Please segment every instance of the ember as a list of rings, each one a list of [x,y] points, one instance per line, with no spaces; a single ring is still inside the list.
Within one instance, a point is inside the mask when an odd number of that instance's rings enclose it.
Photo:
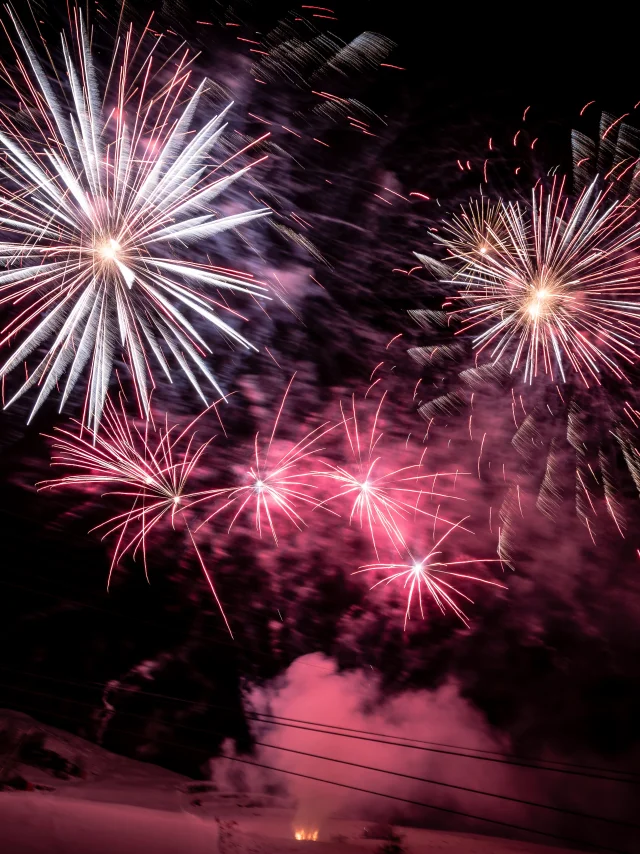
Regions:
[[[296,829],[294,834],[296,840],[301,841],[317,841],[318,837],[318,830]]]

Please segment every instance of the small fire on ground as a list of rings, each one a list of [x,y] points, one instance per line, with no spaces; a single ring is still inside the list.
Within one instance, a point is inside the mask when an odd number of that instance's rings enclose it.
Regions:
[[[294,833],[295,839],[299,841],[318,841],[318,833],[319,833],[317,829],[311,830],[302,828],[304,829],[296,829]]]

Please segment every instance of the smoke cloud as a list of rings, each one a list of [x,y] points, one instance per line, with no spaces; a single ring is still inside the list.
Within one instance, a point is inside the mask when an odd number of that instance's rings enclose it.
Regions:
[[[220,789],[237,790],[240,785],[255,793],[285,788],[296,800],[298,822],[319,828],[328,817],[361,818],[379,822],[403,822],[527,839],[552,845],[553,839],[445,812],[449,809],[587,842],[617,837],[624,842],[626,831],[535,807],[450,787],[464,787],[513,798],[624,819],[626,787],[619,783],[541,771],[479,758],[508,759],[510,750],[507,736],[492,729],[483,716],[462,697],[458,686],[453,680],[432,691],[419,690],[384,696],[377,673],[363,671],[339,672],[333,661],[317,653],[298,658],[280,678],[250,692],[249,703],[257,714],[278,717],[277,723],[255,722],[254,733],[257,744],[254,755],[239,758],[278,770],[253,767],[223,757],[212,761],[212,774]],[[297,773],[424,804],[417,806],[296,776]],[[310,723],[342,730],[343,735],[310,731]],[[383,772],[424,778],[425,783]],[[561,757],[546,755],[547,762],[560,762]],[[473,753],[472,757],[455,756],[460,752]],[[229,745],[226,757],[234,757]],[[379,741],[396,741],[390,746]]]

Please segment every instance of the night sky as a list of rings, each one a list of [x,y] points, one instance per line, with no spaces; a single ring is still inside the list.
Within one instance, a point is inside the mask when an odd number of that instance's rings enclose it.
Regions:
[[[267,532],[259,538],[250,515],[229,533],[219,523],[199,542],[234,632],[230,638],[183,529],[166,526],[148,539],[149,584],[140,559],[123,558],[105,590],[114,543],[89,530],[123,508],[99,489],[36,491],[35,484],[51,476],[49,434],[82,411],[80,390],[59,416],[54,396],[28,427],[28,398],[3,413],[0,429],[0,704],[97,741],[105,696],[116,710],[101,738],[106,748],[201,778],[226,737],[235,740],[238,753],[254,751],[248,697],[273,685],[299,657],[317,653],[349,675],[372,715],[383,697],[400,699],[452,685],[476,723],[460,724],[459,743],[470,740],[474,726],[490,727],[504,751],[637,771],[640,710],[638,493],[623,470],[618,491],[626,522],[623,538],[605,516],[594,545],[577,516],[570,484],[566,486],[553,519],[542,515],[527,491],[512,550],[513,568],[484,568],[481,576],[506,582],[508,589],[468,587],[470,628],[430,605],[404,628],[403,589],[376,588],[352,571],[376,560],[365,532],[316,512],[300,532],[285,520],[278,549]],[[425,269],[406,275],[417,263],[413,252],[434,253],[431,230],[478,191],[510,200],[528,200],[532,186],[554,169],[571,174],[571,130],[597,136],[601,111],[639,127],[640,78],[626,69],[634,25],[583,12],[579,22],[536,7],[512,6],[507,12],[448,4],[345,2],[334,6],[337,20],[312,22],[348,42],[364,30],[379,33],[396,43],[381,68],[351,69],[293,85],[285,77],[257,84],[247,39],[259,42],[290,13],[288,4],[164,2],[153,5],[143,1],[125,6],[122,20],[140,28],[152,8],[157,31],[171,29],[200,52],[193,71],[221,84],[214,100],[235,99],[229,126],[248,138],[273,134],[259,151],[269,157],[249,186],[304,243],[263,223],[247,228],[246,239],[225,233],[213,248],[228,265],[283,284],[283,296],[263,312],[251,307],[244,330],[260,351],[246,355],[214,341],[212,358],[226,391],[237,391],[223,414],[228,437],[218,435],[194,476],[199,490],[232,483],[237,468],[250,458],[254,433],[268,433],[288,382],[297,371],[278,434],[284,442],[297,441],[301,431],[340,417],[339,402],[359,401],[365,429],[385,388],[385,451],[400,468],[415,446],[419,456],[426,427],[413,392],[419,379],[436,394],[457,389],[458,367],[421,368],[406,351],[429,343],[407,312],[441,307],[444,293]],[[480,398],[477,434],[470,439],[467,410],[441,420],[430,439],[429,457],[440,470],[478,471],[478,438],[486,429],[484,480],[462,481],[473,535],[462,534],[454,557],[496,557],[496,532],[488,526],[489,506],[497,519],[508,490],[496,473],[506,459],[507,472],[516,472],[509,430],[510,409],[493,389]],[[159,385],[153,399],[156,412],[185,423],[202,409],[185,378]],[[342,118],[317,112],[319,89],[356,100],[370,109],[367,135]],[[99,61],[104,62],[121,7],[100,1],[91,12]],[[33,3],[49,45],[67,17]],[[633,795],[599,794],[585,783],[583,807],[617,797],[622,815],[632,810]],[[345,452],[341,434],[332,433],[325,443],[327,459],[340,465]],[[375,679],[380,693],[366,692],[358,682],[361,672]],[[363,400],[378,363],[381,382],[370,399]],[[526,473],[532,484],[542,477],[537,459]],[[231,202],[246,202],[246,192],[238,189]],[[221,431],[212,417],[203,430]],[[10,62],[6,38],[0,56]]]

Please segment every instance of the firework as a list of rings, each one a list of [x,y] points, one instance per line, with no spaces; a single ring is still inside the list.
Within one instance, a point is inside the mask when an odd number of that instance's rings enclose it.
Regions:
[[[89,376],[83,421],[96,432],[116,359],[123,351],[128,362],[141,411],[149,418],[150,392],[154,385],[152,363],[171,379],[170,360],[176,362],[206,404],[201,378],[219,392],[218,383],[204,357],[211,349],[191,318],[201,318],[232,341],[247,348],[252,345],[215,311],[223,305],[211,293],[223,290],[253,297],[264,296],[264,289],[248,275],[184,257],[184,249],[268,213],[264,208],[223,216],[212,207],[220,194],[249,169],[249,165],[228,174],[221,170],[241,152],[214,160],[214,151],[224,129],[224,111],[195,130],[196,115],[202,104],[206,81],[192,86],[189,52],[178,50],[166,61],[158,60],[160,38],[149,53],[129,30],[116,46],[105,92],[97,85],[98,76],[82,17],[73,18],[74,45],[63,38],[64,63],[51,79],[16,18],[9,12],[19,37],[15,49],[18,74],[1,67],[21,106],[19,114],[0,108],[0,141],[5,157],[0,188],[0,223],[5,239],[0,245],[0,304],[19,308],[1,332],[0,345],[18,340],[11,356],[0,368],[3,379],[44,343],[49,348],[7,405],[34,386],[39,389],[31,417],[66,373],[61,408],[87,367]]]
[[[316,442],[332,428],[327,421],[308,433],[295,444],[289,447],[284,454],[276,456],[274,441],[286,400],[295,377],[295,373],[287,387],[275,418],[269,439],[264,442],[259,432],[255,435],[251,461],[243,472],[243,483],[233,487],[202,492],[195,496],[190,506],[210,501],[222,501],[199,526],[197,530],[215,517],[231,508],[232,513],[228,528],[230,532],[235,523],[246,511],[253,514],[257,531],[261,537],[264,528],[268,528],[277,544],[276,520],[278,515],[283,515],[299,529],[305,524],[299,511],[302,507],[315,508],[320,503],[313,493],[315,488],[311,482],[312,473],[308,468],[309,459],[320,450]]]
[[[437,480],[449,477],[457,478],[459,472],[424,473],[422,462],[389,471],[379,447],[385,433],[379,428],[380,415],[386,396],[385,391],[377,408],[368,437],[361,436],[354,396],[352,400],[351,414],[347,415],[341,403],[340,405],[349,461],[342,465],[325,462],[325,472],[317,472],[336,484],[338,490],[321,504],[326,506],[346,498],[350,504],[349,523],[357,522],[361,529],[368,531],[376,555],[378,555],[376,532],[384,534],[398,550],[405,547],[402,525],[408,518],[421,514],[447,523],[447,519],[428,512],[419,506],[422,497],[437,498],[453,498],[454,496],[435,491]]]
[[[466,306],[460,310],[466,330],[474,329],[474,347],[479,355],[486,351],[493,362],[505,359],[512,373],[523,366],[525,381],[530,383],[541,373],[566,383],[569,366],[585,385],[599,381],[604,369],[623,379],[625,367],[637,361],[640,338],[640,268],[634,256],[640,245],[640,235],[634,207],[612,201],[592,183],[572,206],[564,191],[564,180],[554,181],[548,194],[541,183],[533,192],[530,210],[518,204],[503,205],[500,216],[505,236],[489,227],[492,249],[465,258],[466,267],[460,277],[465,285],[460,295]]]
[[[455,265],[454,269],[457,274],[466,269],[479,257],[492,254],[506,236],[506,230],[504,226],[502,204],[492,202],[484,195],[477,199],[473,199],[447,222],[443,234],[435,237],[446,248],[451,264]],[[423,256],[417,256],[422,260]]]
[[[374,32],[363,32],[347,43],[329,31],[319,29],[311,18],[302,18],[299,11],[289,12],[276,27],[265,35],[259,43],[261,49],[253,53],[254,61],[251,72],[255,79],[273,83],[285,81],[301,89],[313,89],[315,83],[336,72],[344,77],[353,71],[362,73],[376,71],[394,47],[394,42],[385,36]]]
[[[454,571],[448,568],[463,565],[494,562],[502,563],[501,559],[474,559],[445,562],[437,559],[442,553],[438,548],[464,520],[450,527],[440,538],[426,556],[418,560],[409,553],[410,562],[406,564],[386,563],[372,564],[360,567],[354,574],[373,571],[391,571],[391,575],[386,576],[372,585],[371,590],[383,584],[390,584],[397,580],[403,580],[403,585],[407,592],[407,603],[404,622],[404,629],[411,617],[412,605],[417,598],[420,615],[424,620],[423,594],[429,595],[443,614],[449,609],[469,628],[469,619],[456,599],[457,597],[473,604],[473,600],[455,587],[446,579],[457,579],[477,582],[505,589],[507,587],[501,583]]]
[[[574,184],[582,189],[575,202],[568,196],[564,179],[554,179],[549,189],[539,183],[533,191],[531,205],[502,202],[493,206],[481,198],[444,225],[437,238],[449,256],[444,261],[420,255],[420,259],[442,287],[457,285],[458,296],[445,298],[442,311],[422,310],[410,312],[430,338],[428,346],[412,348],[411,355],[430,372],[444,368],[455,384],[417,405],[427,421],[461,414],[479,392],[502,395],[514,426],[512,444],[520,458],[520,470],[501,509],[503,557],[508,557],[514,522],[522,513],[520,491],[538,489],[537,508],[553,519],[569,495],[574,495],[576,511],[593,538],[599,500],[622,534],[625,522],[620,496],[626,474],[620,471],[619,460],[623,460],[636,486],[635,392],[640,334],[640,266],[637,262],[640,233],[637,223],[638,165],[627,128],[604,116],[598,142],[574,133]],[[575,483],[564,476],[573,469]]]
[[[108,487],[107,494],[126,499],[129,506],[126,511],[110,518],[93,529],[103,531],[103,538],[115,537],[116,542],[109,572],[108,587],[115,567],[128,552],[134,558],[141,551],[147,579],[147,541],[152,531],[168,521],[174,529],[178,520],[185,526],[204,576],[230,631],[228,622],[212,581],[199,550],[187,517],[183,512],[189,500],[188,481],[213,438],[197,443],[194,427],[199,419],[222,400],[218,400],[180,431],[174,426],[169,428],[168,421],[156,428],[151,421],[146,421],[142,430],[129,422],[123,405],[118,409],[107,397],[101,432],[96,436],[88,432],[80,422],[75,422],[79,432],[54,427],[52,464],[76,472],[39,484],[41,490],[68,487]]]
[[[576,130],[572,131],[571,138],[572,158],[573,162],[572,181],[575,190],[582,191],[599,174],[607,184],[608,191],[615,193],[618,197],[636,200],[640,193],[640,142],[636,129],[612,114],[604,112],[600,115],[599,132],[595,139]]]

